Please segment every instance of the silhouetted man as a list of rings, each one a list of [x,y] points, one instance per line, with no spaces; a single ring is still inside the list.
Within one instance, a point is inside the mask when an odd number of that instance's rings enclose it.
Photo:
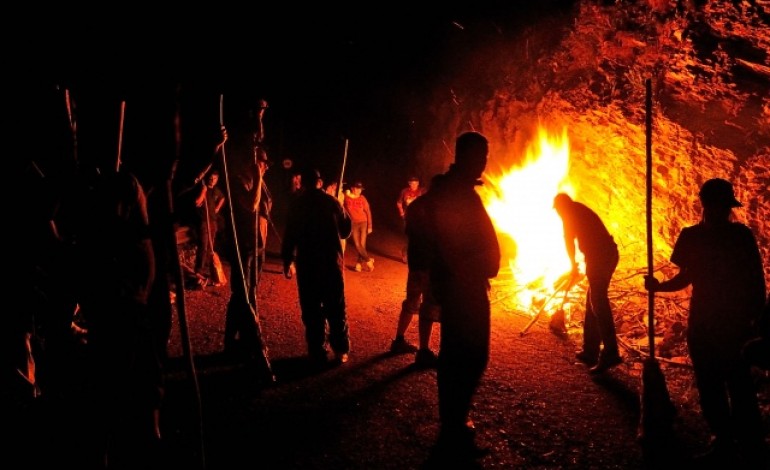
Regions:
[[[765,438],[755,385],[750,370],[750,365],[742,353],[744,345],[756,332],[756,324],[760,318],[766,294],[762,261],[755,237],[749,228],[743,224],[731,221],[732,208],[743,205],[734,197],[732,184],[725,180],[717,178],[704,182],[699,194],[703,210],[703,221],[681,230],[674,247],[670,260],[679,267],[679,272],[670,279],[660,282],[652,276],[645,276],[645,288],[655,292],[673,292],[693,285],[688,318],[687,341],[696,381],[702,413],[714,437],[709,458],[719,466],[740,465],[740,456],[746,460],[742,463],[759,464],[764,460]]]
[[[473,425],[469,415],[472,399],[488,363],[489,356],[490,326],[489,280],[498,274],[500,259],[500,250],[495,230],[483,204],[475,189],[486,166],[488,153],[488,140],[477,132],[467,132],[456,139],[455,160],[446,173],[439,176],[427,194],[429,226],[427,235],[431,240],[434,251],[430,267],[430,275],[433,292],[441,310],[440,348],[437,369],[439,412],[441,424],[437,448],[443,454],[463,458],[478,456],[479,451],[474,442]]]
[[[565,246],[572,266],[573,274],[577,274],[576,247],[582,252],[584,256],[589,287],[587,292],[583,333],[583,346],[576,359],[592,367],[588,370],[593,374],[601,373],[623,362],[619,352],[613,316],[608,296],[609,285],[619,260],[619,256],[616,243],[599,216],[584,204],[575,201],[566,194],[560,193],[554,199],[553,207],[562,219],[563,225]]]
[[[302,171],[301,181],[302,190],[291,203],[281,249],[285,278],[291,279],[296,268],[298,294],[309,357],[314,363],[324,365],[327,361],[327,328],[328,332],[328,344],[334,353],[335,363],[340,364],[347,362],[350,349],[350,341],[345,302],[342,240],[351,235],[351,219],[338,199],[324,192],[318,185],[320,174],[314,169]]]

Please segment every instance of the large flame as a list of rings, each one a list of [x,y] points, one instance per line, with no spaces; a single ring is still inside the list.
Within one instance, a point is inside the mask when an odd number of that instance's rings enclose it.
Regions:
[[[564,245],[562,222],[553,207],[554,196],[561,191],[574,196],[574,191],[568,180],[569,144],[566,127],[559,136],[550,134],[540,126],[537,140],[529,144],[521,165],[507,170],[500,176],[485,174],[486,184],[478,191],[501,238],[503,253],[510,253],[508,262],[515,285],[516,295],[519,305],[528,307],[554,292],[554,285],[571,267]]]

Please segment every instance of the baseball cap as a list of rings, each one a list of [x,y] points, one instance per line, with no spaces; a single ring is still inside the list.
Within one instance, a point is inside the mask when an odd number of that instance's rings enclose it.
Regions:
[[[731,183],[721,178],[714,178],[706,181],[700,189],[699,196],[703,205],[725,205],[728,207],[742,207],[742,204],[735,197],[733,187]]]
[[[361,181],[357,181],[351,186],[354,188],[359,188],[363,190],[364,188],[364,186],[362,182]]]

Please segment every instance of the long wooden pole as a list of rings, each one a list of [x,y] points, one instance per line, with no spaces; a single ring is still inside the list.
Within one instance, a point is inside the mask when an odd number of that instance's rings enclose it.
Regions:
[[[337,189],[337,193],[336,195],[338,199],[342,189],[343,185],[344,175],[346,164],[348,152],[349,141],[346,137],[345,142],[343,157],[343,161],[340,176],[339,183]]]
[[[70,97],[69,89],[65,89],[65,102],[70,128],[72,134],[73,148],[73,158],[75,166],[75,170],[77,171],[79,164],[78,156],[77,133],[77,125],[75,116],[74,111],[74,107],[73,102]]]
[[[122,146],[123,135],[125,112],[125,107],[126,103],[125,100],[121,102],[119,126],[118,141],[117,153],[116,166],[115,171],[119,172],[121,164]]]
[[[668,462],[671,454],[669,447],[672,443],[672,424],[676,411],[667,389],[665,378],[655,355],[654,292],[650,290],[648,294],[648,328],[649,356],[643,364],[642,379],[641,414],[639,433],[645,459],[653,468]],[[653,275],[653,247],[652,214],[653,187],[652,182],[652,92],[651,78],[645,81],[646,91],[646,219],[648,276]]]
[[[233,241],[237,266],[231,266],[231,282],[241,282],[243,287],[245,307],[249,309],[253,319],[253,341],[257,342],[256,347],[257,351],[250,351],[257,356],[253,357],[264,376],[259,378],[263,378],[271,383],[276,381],[269,358],[267,349],[263,341],[257,306],[258,287],[259,273],[256,273],[253,282],[253,286],[250,286],[250,276],[247,271],[248,267],[244,266],[241,249],[239,244],[237,226],[235,218],[234,206],[235,202],[232,198],[228,164],[224,145],[221,150],[226,193],[230,218],[229,222],[233,236]],[[257,150],[255,146],[254,151],[255,190],[254,209],[255,214],[254,221],[256,231],[253,264],[255,272],[258,268],[259,250],[258,242],[259,238],[259,208],[261,201],[262,174],[257,162]],[[223,95],[220,95],[220,126],[224,128],[222,108]]]
[[[647,261],[648,275],[652,276],[654,271],[653,262],[653,242],[652,219],[652,198],[653,194],[652,189],[652,96],[651,79],[648,78],[645,82],[646,90],[646,231]],[[654,316],[655,296],[654,291],[648,290],[648,336],[650,357],[655,359],[654,326]]]
[[[205,445],[202,406],[199,383],[193,357],[186,313],[184,274],[180,259],[174,224],[169,223],[169,246],[173,247],[171,258],[176,297],[176,308],[179,324],[181,341],[186,367],[192,381],[196,410],[199,426],[199,440],[201,469],[206,469]],[[173,183],[180,158],[181,148],[180,109],[179,96],[176,96],[176,111],[177,115],[175,121],[176,154],[166,181],[166,201],[169,220],[174,220],[174,210]]]

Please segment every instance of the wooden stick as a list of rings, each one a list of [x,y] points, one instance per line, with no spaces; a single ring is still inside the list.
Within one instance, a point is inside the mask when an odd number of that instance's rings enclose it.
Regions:
[[[119,122],[118,145],[117,152],[116,169],[115,167],[116,172],[119,172],[121,164],[122,143],[125,111],[125,105],[126,103],[125,100],[121,102],[120,118]]]
[[[526,333],[538,319],[541,314],[542,314],[553,299],[558,295],[560,291],[564,289],[568,292],[569,287],[571,287],[572,281],[572,277],[562,280],[552,294],[545,300],[543,304],[530,321],[520,333],[520,337],[526,334]],[[566,299],[566,291],[565,293],[565,301]]]
[[[340,191],[342,191],[344,174],[347,158],[349,141],[346,137],[345,144],[343,156],[343,160],[340,177],[336,195],[339,200]]]
[[[192,383],[195,403],[196,407],[195,411],[199,426],[198,442],[202,469],[206,469],[205,444],[202,405],[200,388],[191,345],[186,309],[183,268],[181,262],[174,224],[168,224],[169,229],[166,235],[168,239],[168,246],[172,247],[171,259],[172,263],[171,273],[175,284],[176,300],[176,309],[185,364]],[[168,219],[172,221],[175,217],[173,200],[174,200],[173,192],[174,180],[180,157],[180,139],[179,118],[180,110],[179,95],[176,99],[176,117],[175,121],[176,149],[176,154],[168,173],[166,183],[165,200]]]
[[[653,245],[652,222],[652,102],[651,79],[647,78],[645,82],[646,88],[646,231],[647,253],[647,275],[652,276],[654,271],[653,264]],[[648,334],[650,357],[655,358],[654,327],[654,291],[648,290]]]
[[[77,136],[77,127],[73,109],[73,103],[70,97],[69,89],[65,89],[65,103],[67,111],[73,142],[73,157],[76,169],[79,165],[78,155]]]

